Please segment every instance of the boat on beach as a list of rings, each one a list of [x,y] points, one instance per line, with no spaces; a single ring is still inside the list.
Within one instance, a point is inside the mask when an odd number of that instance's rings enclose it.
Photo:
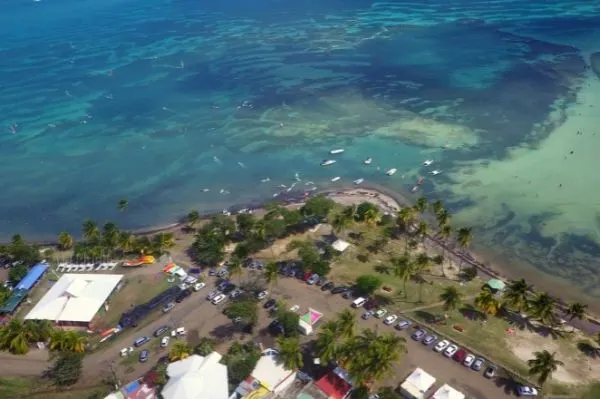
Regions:
[[[360,179],[357,179],[353,181],[355,183],[353,184],[360,185],[363,181],[364,183],[364,179],[362,178],[358,178]]]
[[[390,169],[386,171],[386,175],[390,176],[394,175],[397,171],[397,169],[395,168],[391,168],[393,169]]]
[[[321,166],[326,166],[331,165],[337,162],[334,160],[324,160],[321,162]]]
[[[333,178],[332,177],[331,182],[336,182],[340,180],[342,178],[338,176]]]
[[[333,149],[328,152],[332,155],[339,154],[344,152],[344,149],[340,149],[342,148],[338,149]]]
[[[370,165],[372,162],[372,157],[371,159],[370,157],[366,159],[362,162],[366,165]]]

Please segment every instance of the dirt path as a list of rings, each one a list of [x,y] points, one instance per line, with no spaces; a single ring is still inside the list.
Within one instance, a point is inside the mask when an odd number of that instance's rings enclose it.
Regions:
[[[438,301],[438,302],[430,304],[412,308],[403,310],[402,313],[408,313],[416,311],[429,309],[439,307],[443,305],[445,301]],[[462,301],[469,301],[473,299],[478,295],[474,294],[472,295],[466,296],[462,298]]]

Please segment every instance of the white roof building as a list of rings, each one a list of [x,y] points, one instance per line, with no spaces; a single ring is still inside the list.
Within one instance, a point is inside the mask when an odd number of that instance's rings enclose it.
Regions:
[[[446,384],[445,384],[437,390],[432,397],[434,399],[464,399],[465,395],[459,391],[450,386]]]
[[[270,348],[263,351],[263,355],[257,363],[251,375],[254,379],[259,381],[262,386],[272,392],[279,393],[285,391],[289,385],[294,382],[296,374],[294,371],[286,369],[279,358],[279,351]]]
[[[350,245],[350,243],[340,239],[339,239],[332,243],[332,248],[337,251],[340,252],[344,252]]]
[[[427,391],[433,386],[436,380],[435,378],[420,368],[416,368],[407,378],[400,386],[402,393],[409,398],[418,399],[424,399]]]
[[[220,363],[222,357],[218,352],[213,352],[205,357],[194,355],[182,360],[169,364],[167,368],[167,374],[170,378],[161,393],[164,399],[228,399],[228,379],[226,366]]]
[[[57,322],[90,322],[124,276],[112,274],[64,274],[51,288],[25,317],[25,320],[49,320]]]

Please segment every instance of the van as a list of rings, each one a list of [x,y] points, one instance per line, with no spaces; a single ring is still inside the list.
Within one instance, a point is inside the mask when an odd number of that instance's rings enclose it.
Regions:
[[[367,301],[365,298],[361,297],[358,298],[352,302],[352,307],[357,308],[359,308],[363,306]]]

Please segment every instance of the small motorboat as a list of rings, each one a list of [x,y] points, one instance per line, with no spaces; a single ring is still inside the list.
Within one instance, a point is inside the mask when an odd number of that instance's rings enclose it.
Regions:
[[[389,177],[390,176],[394,175],[397,171],[396,167],[391,169],[387,170],[386,173]]]
[[[418,182],[417,180],[417,185],[419,185],[423,184],[423,183],[425,179],[423,177],[419,177]]]
[[[353,181],[355,183],[353,184],[359,185],[364,182],[364,179],[362,178],[358,178],[360,179],[357,179]]]
[[[333,149],[328,152],[332,155],[339,154],[344,152],[344,149],[340,149],[342,148],[338,149]]]
[[[433,164],[434,161],[432,160],[426,160],[423,162],[423,166],[431,166],[429,165]]]
[[[438,169],[431,171],[430,174],[436,176],[434,175],[438,175],[442,173],[442,171],[440,170],[436,170]]]
[[[340,180],[342,178],[338,176],[333,178],[332,177],[331,182],[336,182]]]
[[[418,191],[419,190],[419,186],[417,185],[416,185],[412,187],[411,192],[413,192],[413,193]]]
[[[362,162],[366,165],[370,165],[372,162],[372,157],[371,159],[370,157],[366,159]]]
[[[326,166],[331,165],[337,162],[334,160],[324,160],[321,162],[321,166]]]

